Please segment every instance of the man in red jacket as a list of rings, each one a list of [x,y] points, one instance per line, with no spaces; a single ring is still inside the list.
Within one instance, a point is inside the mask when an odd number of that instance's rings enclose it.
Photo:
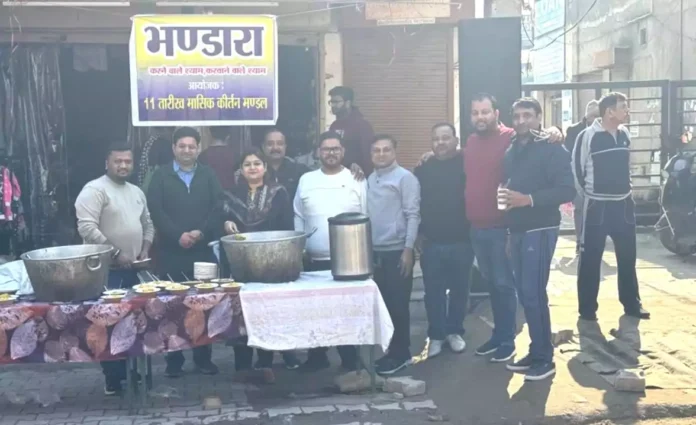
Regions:
[[[479,270],[490,283],[490,299],[494,322],[494,330],[491,338],[476,350],[476,355],[491,355],[490,362],[506,362],[516,355],[515,346],[517,298],[512,269],[506,250],[507,230],[503,211],[497,208],[497,190],[503,179],[504,157],[515,131],[499,123],[499,112],[495,98],[487,94],[479,94],[472,99],[471,119],[475,132],[469,137],[463,150],[464,168],[467,179],[465,190],[465,200],[467,217],[471,224],[471,238]],[[556,127],[545,130],[550,133],[550,139],[555,142],[562,142],[564,137]]]
[[[337,86],[329,91],[330,99],[329,103],[333,114],[337,117],[330,127],[330,131],[335,132],[342,136],[345,149],[345,154],[343,165],[351,169],[354,175],[356,174],[356,166],[360,167],[366,178],[371,172],[373,167],[371,160],[371,144],[374,138],[374,132],[372,127],[353,103],[355,94],[351,88],[343,86]]]

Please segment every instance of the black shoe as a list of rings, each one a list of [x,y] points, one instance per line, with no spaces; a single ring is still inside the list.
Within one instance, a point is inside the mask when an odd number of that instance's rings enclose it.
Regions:
[[[580,314],[580,319],[587,321],[594,322],[596,322],[598,319],[596,313],[588,313],[584,314]]]
[[[173,367],[167,366],[165,370],[165,375],[166,377],[174,379],[182,377],[184,373],[181,367]]]
[[[294,353],[283,353],[282,355],[284,363],[285,363],[285,368],[288,370],[294,370],[298,369],[301,365],[300,361],[299,360]]]
[[[200,365],[196,365],[196,369],[195,367],[196,372],[205,375],[215,375],[219,373],[219,370],[217,366],[211,362],[206,363],[208,364]]]
[[[507,364],[506,368],[511,371],[516,372],[528,371],[534,366],[534,362],[532,358],[528,355],[513,363]]]
[[[651,316],[650,312],[641,307],[637,308],[639,309],[625,311],[626,315],[636,318],[641,319],[648,320],[652,317]]]
[[[375,370],[377,374],[382,375],[392,375],[403,369],[412,363],[410,358],[404,359],[394,358],[396,357],[385,356],[376,362]]]
[[[328,358],[320,358],[310,358],[304,363],[300,367],[300,371],[307,373],[311,373],[316,372],[320,370],[326,369],[330,367],[330,362],[329,364]]]
[[[116,381],[110,382],[107,381],[105,385],[104,392],[105,396],[113,396],[120,395],[123,391],[122,385],[121,385],[120,381]]]

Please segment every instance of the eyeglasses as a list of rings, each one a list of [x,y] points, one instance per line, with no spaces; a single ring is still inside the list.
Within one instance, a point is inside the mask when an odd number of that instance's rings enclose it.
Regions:
[[[328,101],[329,106],[333,106],[338,105],[344,103],[344,101],[342,100],[332,100]]]
[[[342,148],[340,147],[334,147],[326,148],[328,147],[323,147],[319,149],[321,153],[331,154],[340,153]]]

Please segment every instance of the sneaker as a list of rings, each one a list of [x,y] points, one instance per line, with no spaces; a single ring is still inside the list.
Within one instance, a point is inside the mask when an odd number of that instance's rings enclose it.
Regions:
[[[182,377],[184,373],[181,367],[176,368],[168,366],[167,366],[165,370],[165,375],[166,377],[174,379]]]
[[[494,353],[498,348],[499,344],[491,340],[489,340],[489,341],[483,344],[483,345],[476,349],[475,354],[479,356],[482,356]]]
[[[515,356],[516,352],[515,347],[510,345],[500,345],[495,351],[495,352],[489,361],[496,363],[500,363],[507,362]]]
[[[196,365],[196,372],[197,372],[204,375],[215,375],[219,373],[219,370],[217,366],[211,362],[208,363],[203,365]]]
[[[428,353],[428,358],[433,358],[441,354],[443,345],[443,341],[441,340],[430,340],[429,342]]]
[[[636,318],[640,319],[649,320],[651,316],[649,312],[643,308],[641,307],[640,307],[634,310],[625,311],[626,315]]]
[[[452,351],[456,353],[462,353],[466,348],[466,343],[460,335],[457,334],[447,335],[446,339]]]
[[[545,362],[541,363],[536,363],[529,369],[525,375],[525,381],[538,381],[543,380],[554,375],[556,371],[555,367],[555,363],[551,362]]]
[[[386,356],[381,359],[378,362],[375,369],[376,373],[380,375],[391,375],[396,373],[409,365],[412,359],[399,359],[394,357]]]
[[[122,393],[123,389],[121,384],[120,381],[118,382],[108,382],[105,384],[104,393],[107,396],[112,396],[119,395]]]
[[[513,363],[508,364],[506,367],[508,370],[516,372],[527,371],[533,366],[533,359],[528,355],[523,358]]]

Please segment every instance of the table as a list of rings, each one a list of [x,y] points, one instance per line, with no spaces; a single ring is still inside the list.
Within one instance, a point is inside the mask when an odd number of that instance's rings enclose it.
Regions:
[[[145,378],[140,389],[144,402],[148,388],[152,385],[149,356],[211,344],[216,341],[234,339],[243,336],[244,324],[239,294],[218,292],[207,294],[191,294],[148,298],[136,296],[127,298],[122,303],[110,304],[98,302],[86,302],[77,304],[25,302],[0,307],[0,364],[17,363],[47,363],[107,361],[129,359]],[[132,373],[133,367],[128,366],[128,389],[135,390],[137,386]],[[126,395],[132,399],[133,393],[129,390]]]
[[[207,345],[219,340],[230,339],[242,336],[244,323],[238,293],[219,293],[164,296],[152,298],[135,297],[127,298],[121,303],[110,304],[98,302],[88,302],[77,304],[24,302],[0,307],[0,363],[45,363],[107,361],[182,350],[197,346]]]
[[[146,378],[142,384],[142,397],[145,402],[150,378],[149,356],[209,344],[222,340],[233,340],[248,334],[250,346],[277,351],[346,345],[367,345],[372,347],[368,370],[374,375],[374,345],[380,345],[386,351],[393,332],[392,322],[375,281],[335,282],[329,272],[302,273],[299,281],[283,284],[246,284],[239,293],[193,294],[147,298],[135,296],[116,304],[89,302],[77,304],[25,302],[0,307],[0,363],[33,363],[88,362],[130,359]],[[128,388],[136,389],[130,366]]]
[[[377,285],[373,280],[357,281],[334,281],[329,271],[302,273],[297,281],[284,284],[263,284],[247,283],[240,292],[240,299],[245,318],[244,322],[249,345],[271,351],[281,351],[345,345],[379,345],[386,351],[393,333],[393,327],[390,316]]]
[[[373,392],[376,386],[375,355],[374,346],[379,345],[386,352],[393,333],[393,324],[379,289],[373,280],[357,281],[334,281],[330,271],[302,273],[297,281],[284,284],[246,284],[239,295],[245,319],[245,329],[248,336],[248,345],[271,351],[279,351],[348,345],[369,346],[368,362],[363,361],[363,365],[371,375]]]

